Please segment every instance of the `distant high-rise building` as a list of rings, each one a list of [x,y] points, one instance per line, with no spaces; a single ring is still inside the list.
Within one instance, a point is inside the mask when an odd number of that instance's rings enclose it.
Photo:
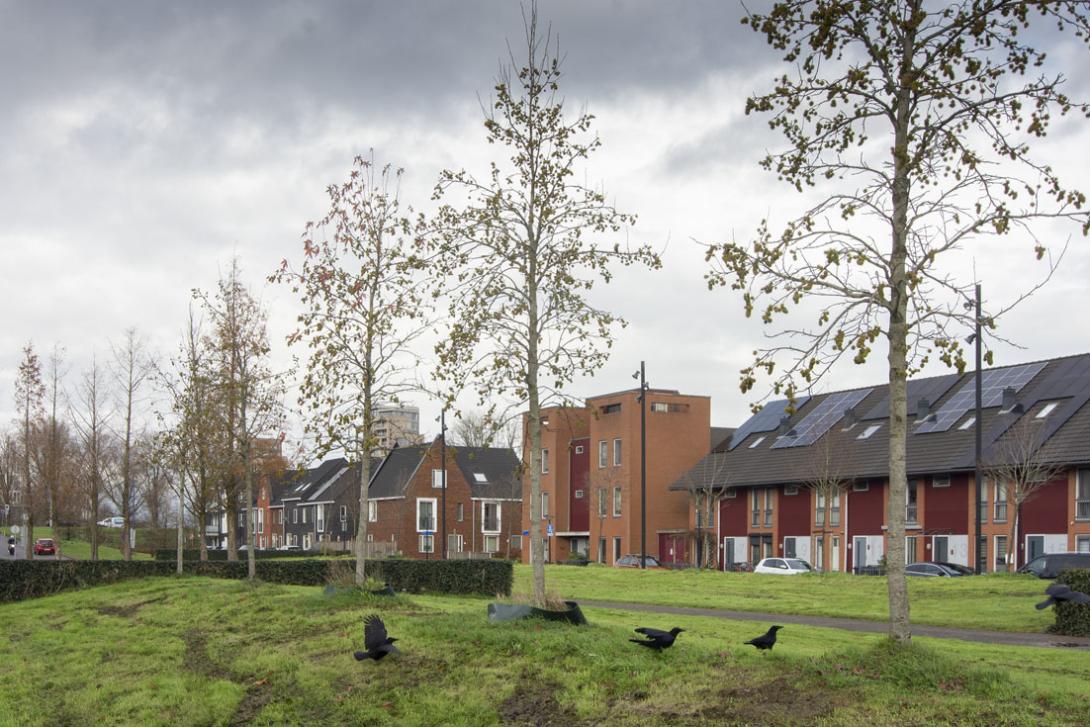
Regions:
[[[414,406],[388,406],[374,407],[376,446],[372,454],[376,456],[385,456],[395,445],[399,447],[421,443],[419,420],[419,409]]]

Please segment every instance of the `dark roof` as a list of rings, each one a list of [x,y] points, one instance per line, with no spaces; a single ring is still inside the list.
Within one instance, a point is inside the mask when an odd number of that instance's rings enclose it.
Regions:
[[[311,488],[307,496],[307,500],[320,502],[333,501],[340,502],[346,493],[350,493],[349,498],[358,500],[359,486],[360,464],[356,463],[341,470],[327,486]],[[371,479],[373,483],[382,462],[382,458],[372,457],[370,464]]]
[[[297,475],[289,476],[279,497],[281,503],[285,498],[305,500],[318,489],[331,477],[335,475],[348,465],[344,458],[335,458],[323,462],[316,467],[308,469]]]
[[[490,499],[489,498],[522,500],[522,490],[520,461],[511,448],[462,447],[451,447],[454,452],[456,461],[471,489],[471,496],[475,498]]]
[[[1050,461],[1073,465],[1090,462],[1090,373],[1090,353],[1049,360],[1016,395],[1025,410],[1022,414],[1003,412],[998,404],[983,408],[983,421],[962,430],[958,427],[972,415],[972,405],[947,430],[916,433],[918,419],[910,414],[907,444],[907,467],[909,476],[973,470],[975,426],[982,426],[984,457],[999,450],[997,445],[1015,422],[1036,416],[1049,401],[1059,404],[1040,424],[1041,456]],[[888,385],[874,387],[853,409],[860,418],[853,426],[839,411],[832,415],[837,419],[812,445],[772,447],[780,438],[780,431],[752,432],[730,451],[712,452],[671,487],[683,490],[693,482],[712,481],[719,486],[755,486],[805,482],[817,476],[820,462],[826,461],[845,479],[886,478],[888,469]],[[931,403],[931,412],[937,412],[964,387],[973,385],[972,371],[950,378],[950,374],[911,381],[908,392],[942,392]],[[795,430],[825,400],[842,392],[814,395],[791,416],[788,429]],[[874,425],[880,427],[870,437],[859,439],[861,434]],[[1015,365],[991,369],[999,371],[1014,369]],[[917,408],[915,401],[909,403],[910,412]]]
[[[719,427],[711,427],[710,434],[710,444],[709,451],[715,451],[721,447],[726,445],[735,431],[735,428]]]
[[[372,478],[369,490],[369,497],[377,498],[382,497],[398,497],[403,495],[408,484],[430,446],[431,445],[413,445],[393,449],[382,462],[377,471]]]

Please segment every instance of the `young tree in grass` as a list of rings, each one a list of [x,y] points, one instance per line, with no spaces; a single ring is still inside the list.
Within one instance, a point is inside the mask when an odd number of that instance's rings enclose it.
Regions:
[[[107,472],[111,436],[109,427],[112,413],[109,409],[109,392],[105,374],[98,364],[97,357],[93,356],[90,365],[84,373],[75,395],[70,404],[81,451],[81,481],[89,515],[88,527],[90,536],[92,560],[99,560],[99,529],[98,523]]]
[[[29,560],[33,559],[33,534],[36,500],[36,488],[33,481],[31,464],[35,430],[39,423],[42,412],[45,388],[42,382],[41,364],[38,355],[34,352],[32,343],[28,343],[23,349],[23,358],[19,366],[15,383],[15,403],[21,422],[21,432],[20,451],[22,462],[22,489],[21,496],[26,519],[25,550],[25,558]]]
[[[1032,154],[1056,113],[1088,110],[1062,93],[1063,75],[1042,72],[1044,30],[1072,31],[1077,43],[1087,42],[1089,27],[1085,3],[1014,0],[961,0],[947,4],[918,1],[791,0],[774,3],[766,13],[751,14],[743,19],[791,64],[769,92],[749,98],[746,112],[771,114],[770,127],[785,135],[786,149],[766,155],[761,164],[800,192],[820,185],[819,201],[776,232],[766,219],[751,244],[732,242],[708,248],[709,285],[743,290],[745,311],[771,324],[800,304],[821,304],[812,324],[783,328],[784,343],[757,351],[753,364],[742,371],[742,389],[750,390],[759,371],[775,377],[775,390],[790,395],[813,383],[846,354],[856,363],[865,362],[881,340],[886,344],[890,397],[888,513],[890,636],[899,642],[910,639],[908,595],[903,571],[907,375],[936,353],[949,365],[964,366],[959,329],[974,322],[961,306],[972,286],[944,266],[947,254],[981,238],[1015,234],[1028,240],[1027,253],[1042,259],[1047,251],[1033,223],[1047,220],[1087,225],[1083,194],[1064,185],[1053,169]],[[984,319],[991,329],[1002,309]]]
[[[270,280],[288,284],[304,306],[295,331],[287,338],[290,345],[303,345],[309,350],[306,371],[301,382],[299,403],[309,411],[305,433],[315,441],[319,457],[338,449],[359,467],[359,513],[367,513],[372,453],[377,445],[375,407],[395,401],[418,388],[415,375],[418,359],[411,347],[427,328],[426,281],[421,241],[414,235],[411,209],[403,209],[399,187],[402,171],[388,166],[377,168],[373,160],[357,156],[347,182],[327,187],[330,209],[320,221],[308,223],[304,234],[302,261],[295,268],[286,259]],[[357,585],[365,582],[367,517],[358,517],[355,538]]]
[[[142,388],[155,367],[148,355],[145,343],[134,328],[130,328],[125,333],[121,342],[113,347],[113,369],[117,390],[120,396],[121,429],[118,433],[121,449],[120,474],[116,488],[112,489],[112,499],[120,508],[124,523],[121,539],[121,548],[124,560],[132,559],[130,535],[133,527],[133,517],[139,494],[135,483],[134,448],[135,439],[141,434],[133,429],[138,425],[136,418],[140,413],[134,410],[143,403]]]
[[[229,451],[234,455],[227,481],[236,485],[241,477],[242,488],[228,487],[225,499],[228,513],[229,539],[237,543],[237,516],[240,496],[244,498],[242,508],[246,515],[248,579],[252,581],[256,576],[255,543],[254,476],[256,467],[254,443],[260,435],[279,432],[282,419],[283,378],[272,371],[267,363],[270,351],[266,324],[267,314],[242,280],[242,273],[237,259],[233,259],[229,271],[219,281],[214,295],[199,294],[213,327],[209,342],[226,411],[225,428]],[[233,539],[229,537],[233,529],[236,533]]]
[[[1045,442],[1043,438],[1044,421],[1022,416],[985,453],[984,482],[996,484],[993,490],[998,498],[1001,489],[1006,496],[1007,508],[1013,507],[1013,516],[1008,515],[1009,531],[1006,562],[1016,568],[1019,564],[1016,556],[1020,535],[1022,505],[1036,495],[1044,487],[1066,472],[1064,465],[1049,459],[1043,449]]]
[[[65,470],[66,446],[69,440],[64,424],[58,417],[58,410],[63,394],[61,383],[65,373],[63,362],[64,348],[56,344],[48,360],[47,379],[46,383],[49,411],[46,427],[47,433],[45,447],[42,448],[43,459],[42,468],[47,489],[48,507],[48,525],[54,527],[58,509],[58,501],[62,487],[61,479]]]
[[[828,567],[829,537],[830,532],[840,534],[839,502],[842,495],[850,488],[852,481],[848,476],[844,453],[848,443],[840,433],[841,427],[835,426],[814,445],[812,455],[809,459],[809,472],[802,484],[815,494],[815,521],[813,535],[821,537],[821,563],[826,570],[837,569]],[[837,521],[833,522],[833,514],[837,514]],[[856,430],[849,430],[853,437]]]
[[[696,527],[693,532],[694,541],[697,545],[697,553],[693,554],[698,568],[713,568],[715,564],[715,554],[717,549],[715,523],[719,504],[730,481],[726,453],[711,453],[696,466],[685,473],[680,481],[688,497],[696,517]]]
[[[483,179],[465,171],[443,171],[434,195],[445,202],[437,216],[444,272],[450,277],[451,331],[438,347],[440,376],[458,390],[463,380],[475,381],[482,403],[503,397],[528,407],[531,554],[534,604],[544,604],[544,551],[540,502],[541,407],[561,398],[560,390],[576,376],[595,372],[605,362],[615,326],[624,323],[618,316],[591,303],[587,296],[596,283],[611,280],[611,265],[640,263],[658,268],[660,259],[646,246],[631,251],[618,244],[600,246],[593,238],[618,232],[633,219],[615,210],[602,191],[578,183],[582,164],[601,142],[589,133],[593,116],[582,112],[573,119],[565,118],[563,100],[559,95],[560,57],[550,32],[540,31],[535,4],[525,24],[525,58],[517,62],[513,54],[496,81],[494,99],[484,118],[487,141],[508,153],[508,159],[494,161]]]

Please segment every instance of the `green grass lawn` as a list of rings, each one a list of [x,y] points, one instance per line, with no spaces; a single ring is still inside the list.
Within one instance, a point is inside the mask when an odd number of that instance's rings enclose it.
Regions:
[[[87,541],[71,539],[61,541],[59,540],[62,556],[78,560],[89,560],[91,556],[91,544]],[[99,560],[120,560],[124,558],[121,549],[99,543]],[[45,538],[54,538],[53,531],[50,527],[34,526],[34,539]],[[134,551],[133,560],[149,560],[153,557],[150,554]],[[6,539],[8,528],[0,528]]]
[[[589,627],[574,627],[535,621],[490,625],[484,616],[487,599],[423,596],[386,599],[352,592],[326,598],[320,589],[186,577],[134,581],[0,606],[0,662],[8,667],[0,684],[0,724],[220,725],[229,724],[565,725],[762,724],[880,725],[885,724],[1085,724],[1090,722],[1090,662],[1084,653],[919,639],[910,649],[892,654],[883,637],[821,628],[786,627],[773,654],[759,655],[741,642],[764,631],[768,624],[695,617],[666,617],[588,608]],[[361,645],[361,616],[379,612],[404,652],[381,663],[356,663],[350,653]],[[639,625],[686,628],[675,647],[659,656],[629,643],[632,628]]]
[[[585,567],[546,566],[546,589],[565,598],[622,601],[664,605],[715,608],[771,613],[834,616],[874,620],[888,619],[886,578],[832,573],[790,577],[712,571],[620,569],[592,564]],[[1042,599],[1047,582],[1028,575],[1001,574],[955,578],[909,578],[911,616],[914,623],[963,628],[1031,632],[1042,632],[1054,621],[1051,610],[1037,611],[1032,607]],[[528,594],[532,588],[530,566],[515,565],[515,592]]]

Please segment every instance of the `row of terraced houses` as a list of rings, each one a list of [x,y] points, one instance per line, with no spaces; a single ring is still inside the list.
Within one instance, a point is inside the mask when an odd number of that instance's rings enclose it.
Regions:
[[[641,449],[641,402],[638,388],[588,398],[582,406],[553,407],[542,410],[541,510],[548,563],[576,556],[606,564],[641,551],[641,459],[646,456],[646,551],[668,566],[708,563],[734,570],[768,556],[801,557],[826,570],[861,571],[881,563],[887,548],[889,397],[884,385],[771,402],[736,428],[711,427],[710,398],[666,389],[646,390],[646,450]],[[986,571],[1014,568],[1044,552],[1090,551],[1090,367],[1090,354],[984,370],[982,420],[975,420],[973,373],[947,374],[908,382],[906,545],[910,560],[974,563],[979,549]],[[529,473],[519,466],[530,453],[497,448],[448,447],[446,501],[447,556],[516,557],[529,562]],[[259,547],[350,548],[356,529],[359,471],[337,458],[310,470],[286,472],[263,481],[253,514]],[[440,438],[429,444],[399,448],[372,463],[367,546],[371,554],[426,558],[442,555]],[[982,461],[991,465],[1016,452],[1032,458],[1048,476],[1019,508],[1001,483],[987,477],[974,483],[976,428],[982,433]],[[221,515],[209,523],[206,539],[212,547],[223,547],[224,529]],[[834,490],[816,486],[833,479]],[[979,490],[981,527],[976,527]]]

